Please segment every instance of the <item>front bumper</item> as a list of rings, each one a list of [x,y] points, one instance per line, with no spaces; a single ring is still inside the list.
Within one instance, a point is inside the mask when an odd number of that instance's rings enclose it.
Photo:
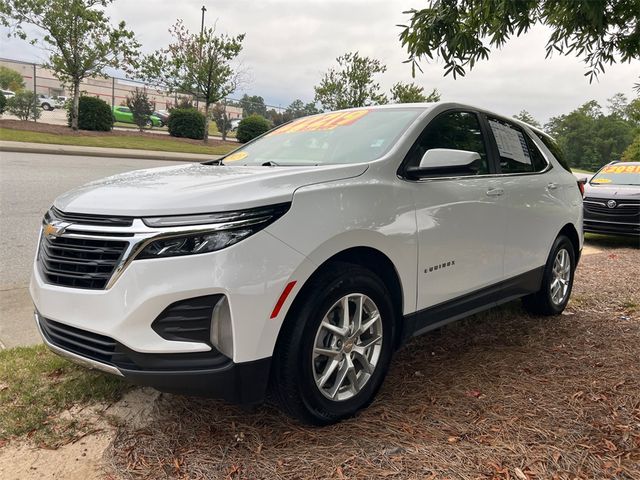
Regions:
[[[176,354],[160,354],[140,353],[129,349],[111,338],[78,329],[44,318],[36,311],[34,315],[37,327],[44,342],[53,352],[78,364],[122,377],[138,385],[149,386],[164,392],[219,398],[238,404],[253,404],[262,402],[267,388],[271,358],[266,358],[251,362],[235,363],[217,351]]]
[[[622,222],[607,220],[601,218],[597,219],[585,216],[583,223],[583,228],[584,232],[610,235],[633,236],[640,236],[640,223],[636,222]]]

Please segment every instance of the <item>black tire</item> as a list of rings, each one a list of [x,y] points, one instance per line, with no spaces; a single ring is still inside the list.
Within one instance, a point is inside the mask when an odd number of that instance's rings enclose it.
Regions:
[[[145,128],[152,129],[153,127],[153,123],[151,119],[148,119],[145,123]]]
[[[576,256],[574,246],[567,236],[559,235],[556,239],[551,249],[544,271],[541,287],[539,291],[523,298],[522,302],[525,310],[532,314],[545,316],[558,315],[564,310],[569,300],[571,293],[575,274],[576,262]],[[557,303],[552,299],[551,287],[554,280],[553,268],[555,260],[559,253],[563,248],[568,253],[570,261],[568,288],[564,296],[563,300]]]
[[[372,402],[386,375],[393,354],[396,319],[391,297],[383,282],[372,272],[359,266],[346,263],[336,262],[327,267],[306,286],[287,316],[276,347],[271,373],[269,397],[284,412],[304,423],[316,425],[327,425],[352,416]],[[324,317],[339,300],[349,294],[364,294],[374,303],[382,321],[382,342],[378,360],[370,376],[359,392],[349,399],[334,401],[323,395],[314,378],[314,362],[312,355],[317,332]]]
[[[43,103],[42,105],[41,103],[41,108],[47,111],[50,111],[54,109],[47,103]]]

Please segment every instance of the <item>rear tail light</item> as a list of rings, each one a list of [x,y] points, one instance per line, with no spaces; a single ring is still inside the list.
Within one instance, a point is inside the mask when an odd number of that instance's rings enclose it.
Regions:
[[[581,179],[577,181],[577,184],[582,197],[584,197],[586,179]]]

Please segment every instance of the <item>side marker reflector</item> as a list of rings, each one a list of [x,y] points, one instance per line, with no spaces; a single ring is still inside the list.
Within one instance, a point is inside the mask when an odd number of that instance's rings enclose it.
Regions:
[[[294,287],[297,281],[292,281],[286,285],[271,314],[270,319],[273,319],[277,317],[282,307],[288,296]]]

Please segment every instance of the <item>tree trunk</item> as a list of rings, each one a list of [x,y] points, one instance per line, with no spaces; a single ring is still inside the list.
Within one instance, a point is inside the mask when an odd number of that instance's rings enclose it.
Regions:
[[[80,89],[80,80],[74,80],[73,85],[73,99],[71,113],[71,128],[75,131],[79,130],[78,129],[79,103]]]
[[[208,133],[209,127],[209,117],[210,103],[207,101],[205,104],[205,119],[204,132],[203,141],[205,144],[208,143],[208,139],[209,131]]]

